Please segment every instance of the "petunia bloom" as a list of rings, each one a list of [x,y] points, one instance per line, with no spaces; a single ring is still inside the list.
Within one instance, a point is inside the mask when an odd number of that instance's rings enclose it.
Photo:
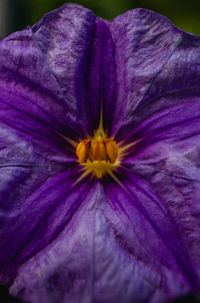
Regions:
[[[35,25],[12,35],[0,41],[0,221],[1,225],[0,240],[0,281],[10,287],[10,292],[25,302],[38,303],[133,303],[144,302],[157,303],[168,302],[188,293],[198,294],[200,290],[200,38],[177,29],[167,18],[145,9],[134,9],[108,22],[96,17],[91,11],[78,5],[68,4],[46,15]]]

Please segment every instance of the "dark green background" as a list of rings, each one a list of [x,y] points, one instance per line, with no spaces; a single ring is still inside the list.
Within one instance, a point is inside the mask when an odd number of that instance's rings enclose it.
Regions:
[[[148,8],[166,16],[178,27],[185,31],[200,35],[200,0],[187,0],[189,1],[179,0],[81,0],[73,1],[73,0],[69,2],[75,2],[93,10],[96,15],[106,19],[111,19],[120,14],[130,9],[141,7]],[[14,31],[22,29],[28,25],[31,25],[38,21],[45,13],[60,6],[68,1],[58,0],[9,0],[10,16],[7,28],[7,34]]]

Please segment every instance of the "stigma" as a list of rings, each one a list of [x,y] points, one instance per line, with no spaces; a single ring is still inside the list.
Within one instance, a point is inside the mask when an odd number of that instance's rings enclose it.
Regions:
[[[97,177],[97,178],[101,178],[107,173],[111,174],[115,167],[118,163],[119,150],[117,144],[113,139],[107,138],[101,132],[97,132],[94,137],[95,138],[89,139],[85,139],[79,142],[76,148],[76,153],[79,163],[83,165],[87,173],[91,173]]]

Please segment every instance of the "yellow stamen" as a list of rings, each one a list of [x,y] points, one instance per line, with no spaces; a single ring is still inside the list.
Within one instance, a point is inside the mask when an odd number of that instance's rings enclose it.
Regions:
[[[76,148],[76,153],[80,164],[82,165],[83,171],[82,175],[76,183],[81,180],[89,174],[91,174],[98,178],[102,178],[105,174],[109,174],[112,178],[116,180],[114,173],[116,169],[116,167],[121,165],[120,163],[124,156],[126,152],[131,147],[136,144],[136,142],[131,144],[124,145],[122,141],[121,144],[117,144],[114,140],[114,138],[108,138],[106,133],[103,128],[103,120],[101,115],[99,127],[94,133],[94,136],[84,140],[80,141]]]
[[[101,164],[102,161],[107,162],[114,164],[116,161],[118,157],[118,148],[116,142],[113,140],[106,138],[107,139],[91,141],[91,139],[87,139],[83,140],[77,145],[76,152],[78,158],[80,163],[86,163],[89,161],[92,163],[96,161],[97,162],[98,160]]]
[[[115,163],[116,160],[118,156],[118,149],[117,145],[115,141],[110,139],[104,139],[103,141],[105,145],[107,153],[107,156],[108,158],[111,163]]]
[[[86,140],[82,140],[78,145],[76,149],[76,153],[80,163],[82,163],[86,162],[90,151],[91,141],[90,139],[84,139]]]
[[[92,162],[98,160],[96,161],[101,161],[106,160],[107,156],[106,150],[103,140],[95,140],[91,146],[89,154],[89,158]]]
[[[111,175],[111,173],[119,163],[118,158],[119,153],[118,151],[118,147],[115,141],[111,139],[107,138],[107,136],[103,129],[102,119],[101,118],[99,128],[95,132],[93,138],[83,140],[77,145],[76,149],[76,153],[79,161],[84,167],[85,172],[84,175],[85,177],[89,173],[91,173],[98,178],[102,178],[103,175],[107,173]]]

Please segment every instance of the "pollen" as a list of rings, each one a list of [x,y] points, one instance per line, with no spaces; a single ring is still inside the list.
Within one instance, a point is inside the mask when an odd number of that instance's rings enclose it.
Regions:
[[[86,173],[91,173],[98,178],[102,178],[102,177],[106,172],[111,174],[115,167],[118,163],[118,159],[119,151],[117,144],[114,140],[109,138],[105,138],[105,134],[102,134],[102,132],[97,132],[94,137],[95,138],[89,139],[85,139],[79,142],[76,148],[76,154],[81,165],[83,165],[86,170]]]

